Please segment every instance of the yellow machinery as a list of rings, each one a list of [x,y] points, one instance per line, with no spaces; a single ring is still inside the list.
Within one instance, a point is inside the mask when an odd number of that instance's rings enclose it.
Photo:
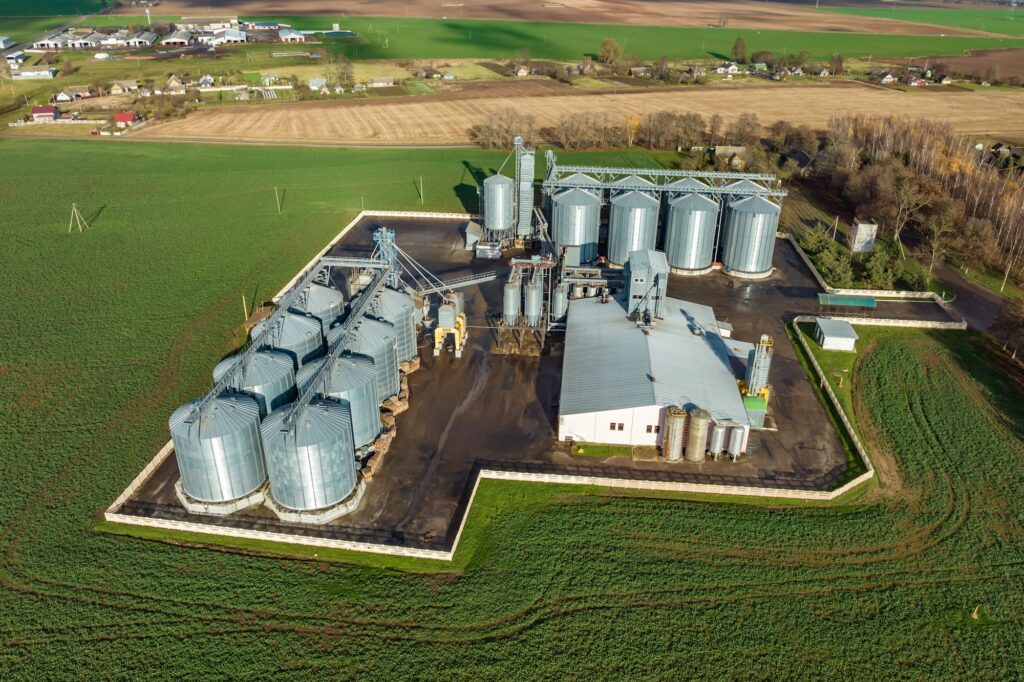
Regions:
[[[468,331],[466,317],[463,307],[464,301],[461,293],[455,293],[449,296],[449,300],[438,307],[438,324],[434,332],[434,349],[433,353],[435,357],[439,356],[448,335],[452,335],[454,344],[454,354],[456,358],[461,358],[463,349],[468,337]]]

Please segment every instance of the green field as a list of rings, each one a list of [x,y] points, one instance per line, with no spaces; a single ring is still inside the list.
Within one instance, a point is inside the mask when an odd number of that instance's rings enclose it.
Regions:
[[[339,554],[351,564],[257,556],[267,548],[249,545],[245,555],[96,533],[96,517],[166,440],[166,415],[209,385],[209,368],[235,343],[244,291],[270,296],[356,213],[359,207],[418,209],[415,179],[426,177],[427,209],[460,210],[476,196],[471,169],[495,169],[507,154],[464,150],[331,150],[4,140],[0,142],[0,280],[8,305],[0,321],[0,586],[0,671],[4,679],[273,678],[510,679],[618,678],[757,679],[1014,679],[1024,663],[1024,521],[1019,492],[1024,469],[1024,405],[980,338],[967,333],[864,332],[855,381],[859,424],[871,420],[900,463],[904,496],[870,496],[838,509],[644,497],[602,490],[488,482],[481,487],[459,555],[451,566]],[[652,163],[646,154],[564,155],[568,161]],[[93,227],[83,234],[66,234],[70,202],[77,201]],[[284,214],[275,209],[273,185],[285,188]]]
[[[17,42],[30,40],[39,36],[48,31],[63,25],[75,18],[73,17],[8,17],[0,16],[0,35],[7,35]]]
[[[876,6],[872,7],[834,7],[822,8],[823,11],[877,17],[943,26],[972,29],[1018,37],[1024,36],[1024,8],[973,9],[924,7],[898,7],[894,5],[889,7]]]
[[[40,16],[63,15],[75,15],[94,12],[99,10],[110,4],[108,0],[0,0],[0,17],[7,16]]]
[[[337,49],[356,59],[376,59],[511,58],[520,48],[527,48],[534,58],[577,60],[586,54],[597,54],[603,39],[616,39],[626,50],[646,59],[655,59],[663,55],[683,59],[725,58],[737,37],[744,36],[749,52],[764,50],[793,53],[808,51],[820,60],[838,52],[848,57],[867,56],[909,57],[934,54],[958,54],[969,49],[1012,47],[1018,43],[1013,39],[956,37],[879,35],[700,28],[679,28],[511,21],[404,19],[372,17],[348,17],[341,26],[355,31],[366,39],[366,44],[339,43]],[[329,29],[336,17],[293,16],[289,17],[261,17],[287,22],[299,29]]]

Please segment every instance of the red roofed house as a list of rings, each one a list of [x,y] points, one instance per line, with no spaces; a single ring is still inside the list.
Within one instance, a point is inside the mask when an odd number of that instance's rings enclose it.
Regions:
[[[138,120],[135,112],[119,112],[115,114],[114,119],[116,127],[122,129],[130,127]]]
[[[33,121],[39,122],[42,121],[52,121],[58,119],[60,115],[59,109],[54,106],[33,106],[31,113]]]

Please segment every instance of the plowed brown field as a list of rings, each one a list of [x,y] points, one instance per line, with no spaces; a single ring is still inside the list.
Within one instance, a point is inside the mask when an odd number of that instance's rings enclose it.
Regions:
[[[618,116],[664,110],[692,111],[708,116],[718,112],[729,121],[743,112],[756,112],[764,124],[782,120],[822,127],[833,113],[891,114],[951,122],[958,131],[1017,139],[1024,137],[1024,93],[1007,91],[985,92],[905,92],[858,84],[829,84],[796,86],[712,87],[695,89],[634,92],[586,92],[566,88],[538,96],[537,85],[524,83],[524,92],[517,92],[518,84],[508,83],[502,88],[490,88],[488,96],[468,97],[465,91],[458,97],[430,96],[344,102],[313,102],[272,105],[248,105],[202,111],[179,120],[155,124],[137,132],[135,137],[151,139],[316,144],[445,145],[469,143],[471,128],[483,122],[491,112],[509,107],[533,116],[541,128],[554,125],[563,114],[586,110]]]
[[[934,35],[983,35],[977,31],[878,18],[826,13],[792,4],[747,1],[698,0],[563,0],[559,3],[530,0],[349,0],[340,5],[335,0],[292,0],[284,4],[278,0],[166,0],[158,7],[162,15],[191,15],[221,12],[244,15],[308,14],[374,16],[498,19],[693,27],[719,26],[724,19],[729,27],[762,29]],[[137,14],[139,8],[125,7],[121,12]]]

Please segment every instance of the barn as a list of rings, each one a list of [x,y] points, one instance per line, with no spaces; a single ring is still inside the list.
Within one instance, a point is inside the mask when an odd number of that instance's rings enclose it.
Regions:
[[[816,317],[815,339],[823,350],[856,352],[855,344],[858,336],[852,325],[847,321]]]

